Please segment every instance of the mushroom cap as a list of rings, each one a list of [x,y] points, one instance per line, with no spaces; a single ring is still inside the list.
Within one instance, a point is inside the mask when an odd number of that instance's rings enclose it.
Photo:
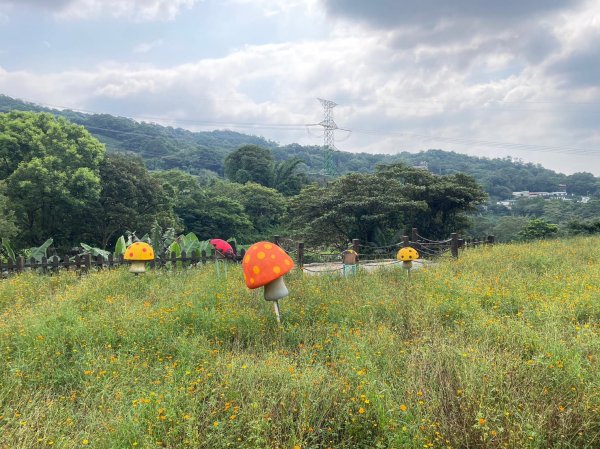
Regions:
[[[126,249],[124,256],[124,260],[133,261],[145,261],[154,259],[154,252],[152,247],[148,243],[142,242],[135,242]]]
[[[262,241],[254,244],[248,249],[243,258],[242,265],[245,281],[248,288],[253,289],[266,285],[289,272],[294,267],[294,262],[286,252],[278,246],[270,242]]]
[[[419,258],[419,254],[416,249],[415,249],[411,247],[402,247],[398,252],[396,257],[398,260],[405,261],[410,261],[415,260]]]
[[[226,241],[221,239],[212,239],[208,242],[212,245],[219,251],[224,254],[228,252],[234,253],[233,247]]]

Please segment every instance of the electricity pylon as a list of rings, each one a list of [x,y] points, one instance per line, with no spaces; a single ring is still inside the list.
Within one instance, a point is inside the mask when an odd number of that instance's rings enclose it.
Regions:
[[[324,132],[325,167],[325,173],[329,176],[335,176],[337,172],[333,159],[333,150],[336,150],[335,145],[334,132],[338,127],[333,118],[333,108],[338,105],[332,101],[319,98],[318,99],[324,109],[324,119],[318,124],[323,126]]]

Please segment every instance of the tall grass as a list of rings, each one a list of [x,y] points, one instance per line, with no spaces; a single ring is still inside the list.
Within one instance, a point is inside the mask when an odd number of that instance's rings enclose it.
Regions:
[[[345,279],[340,277],[287,275],[290,296],[280,302],[284,325],[278,327],[270,304],[262,300],[262,292],[246,290],[239,268],[230,268],[226,277],[210,266],[177,272],[156,271],[135,278],[124,269],[78,277],[70,272],[51,277],[25,274],[0,282],[0,448],[229,448],[598,448],[600,439],[600,238],[582,238],[524,245],[501,245],[465,252],[460,258],[414,272],[410,282],[400,268]]]

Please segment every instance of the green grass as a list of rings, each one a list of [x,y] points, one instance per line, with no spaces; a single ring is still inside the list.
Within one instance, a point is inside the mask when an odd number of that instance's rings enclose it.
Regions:
[[[600,448],[600,238],[584,238],[522,245],[504,245],[467,251],[459,259],[414,272],[410,284],[400,268],[351,278],[286,275],[290,296],[280,302],[284,326],[277,327],[271,304],[262,300],[262,291],[246,290],[239,267],[230,267],[227,278],[218,278],[213,266],[172,273],[161,271],[134,277],[125,270],[107,271],[78,277],[71,272],[52,277],[25,274],[0,282],[0,449],[9,448],[303,448]]]

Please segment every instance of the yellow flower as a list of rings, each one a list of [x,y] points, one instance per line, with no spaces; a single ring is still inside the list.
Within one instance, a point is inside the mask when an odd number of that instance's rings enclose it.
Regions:
[[[83,439],[82,442],[83,445],[87,445],[89,444],[89,440],[87,439]]]
[[[213,422],[213,426],[216,427],[218,427],[220,423],[218,421],[214,421],[216,422]]]
[[[486,423],[486,419],[484,418],[479,418],[479,420],[478,421],[481,426],[482,426]]]
[[[400,408],[400,410],[404,412],[407,411],[407,406],[405,404],[401,404],[399,408]]]
[[[359,410],[359,414],[363,414],[365,413],[365,409],[362,407],[360,407]]]

